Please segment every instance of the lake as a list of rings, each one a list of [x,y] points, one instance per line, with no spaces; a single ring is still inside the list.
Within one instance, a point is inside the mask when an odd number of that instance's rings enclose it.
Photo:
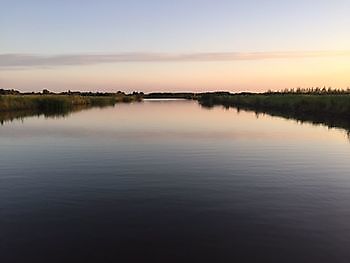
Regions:
[[[147,100],[140,103],[118,104],[114,107],[86,109],[61,117],[30,116],[4,123],[0,129],[0,262],[260,262],[350,262],[350,140],[345,130],[312,125],[282,118],[219,107],[203,108],[196,101],[176,100]]]

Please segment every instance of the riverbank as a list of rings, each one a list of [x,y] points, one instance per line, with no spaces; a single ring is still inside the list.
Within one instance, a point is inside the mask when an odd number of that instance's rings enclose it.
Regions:
[[[337,116],[350,116],[350,95],[320,95],[284,94],[269,95],[263,94],[241,95],[236,94],[226,95],[205,94],[199,97],[199,102],[203,105],[218,105],[238,107],[254,110],[263,111],[279,111],[289,113],[312,114],[323,114]]]
[[[319,92],[312,91],[300,92],[302,93],[292,92],[243,93],[237,94],[226,92],[198,93],[154,93],[146,94],[140,93],[126,94],[121,92],[115,93],[91,93],[69,92],[57,94],[52,93],[18,94],[9,92],[5,95],[0,95],[0,113],[12,112],[16,114],[5,114],[6,118],[2,121],[20,116],[26,111],[36,114],[57,115],[67,114],[75,109],[85,109],[91,107],[96,107],[111,106],[117,103],[124,103],[140,101],[144,98],[159,98],[163,99],[172,98],[178,98],[196,100],[204,107],[212,107],[216,105],[221,105],[225,107],[234,107],[240,110],[249,110],[258,113],[265,113],[271,115],[319,124],[324,124],[330,127],[336,127],[343,128],[350,132],[350,92],[323,91]]]
[[[202,94],[198,99],[199,103],[205,107],[211,107],[217,105],[221,105],[225,107],[234,107],[238,109],[254,111],[257,113],[263,113],[288,118],[320,124],[325,124],[331,127],[339,127],[350,131],[350,94],[344,94],[340,95],[334,94],[285,94],[281,93],[271,94],[237,94],[221,95],[208,93],[206,94]]]
[[[50,111],[59,111],[68,110],[78,106],[84,106],[88,107],[115,105],[113,104],[124,102],[124,103],[136,101],[140,101],[142,98],[138,96],[121,94],[123,95],[107,96],[92,96],[70,95],[55,95],[57,94],[40,95],[34,94],[36,95],[0,95],[0,111],[4,112],[9,111],[22,111],[26,110],[31,111],[41,111],[45,112]]]

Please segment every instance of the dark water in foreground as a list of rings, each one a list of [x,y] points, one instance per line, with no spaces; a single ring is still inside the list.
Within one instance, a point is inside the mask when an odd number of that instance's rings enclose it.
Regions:
[[[253,113],[218,108],[206,109],[191,101],[146,101],[142,103],[118,105],[114,108],[94,109],[77,112],[63,118],[30,117],[23,120],[5,123],[0,130],[0,262],[254,262],[350,262],[350,143],[345,131],[266,116],[257,116]]]

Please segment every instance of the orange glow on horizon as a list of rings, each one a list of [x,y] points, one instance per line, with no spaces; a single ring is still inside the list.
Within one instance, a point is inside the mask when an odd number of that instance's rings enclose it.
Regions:
[[[116,90],[132,91],[137,90],[146,92],[159,91],[208,91],[217,90],[240,91],[264,91],[270,89],[274,90],[278,89],[302,87],[323,86],[338,88],[347,88],[350,84],[350,61],[348,57],[318,57],[314,58],[303,58],[248,61],[204,62],[154,62],[105,64],[85,66],[71,66],[47,68],[36,68],[12,70],[5,70],[0,73],[0,83],[3,88],[12,88],[25,91],[38,90],[45,88],[55,91],[72,90],[99,90],[103,91]]]

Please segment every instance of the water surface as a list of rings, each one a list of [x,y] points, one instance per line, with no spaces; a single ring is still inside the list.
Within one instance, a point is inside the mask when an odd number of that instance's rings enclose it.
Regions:
[[[129,104],[118,104],[114,107],[89,109],[60,117],[35,116],[3,123],[0,129],[0,262],[235,262],[350,262],[350,143],[345,131],[307,124],[281,118],[218,107],[205,109],[193,101],[174,100],[164,101],[155,100]]]

